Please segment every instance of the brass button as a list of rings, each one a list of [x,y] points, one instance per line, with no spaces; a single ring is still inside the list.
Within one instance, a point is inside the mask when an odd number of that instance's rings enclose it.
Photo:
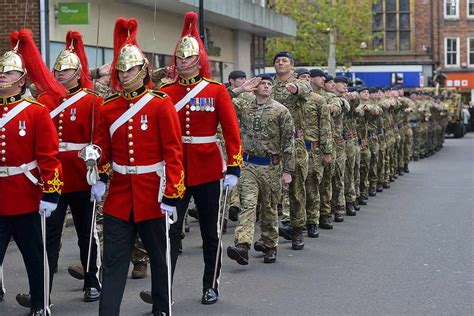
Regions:
[[[61,130],[64,128],[61,126],[59,126],[58,129]]]
[[[61,123],[62,125],[63,121],[61,119],[58,121],[60,125]]]
[[[133,119],[132,118],[128,120],[128,122],[133,123]]]
[[[134,135],[130,133],[129,135],[128,133],[128,138],[132,138],[133,136]]]
[[[134,154],[134,150],[132,149],[130,149],[129,152],[129,154],[132,154],[130,155]]]
[[[59,116],[60,118],[64,117],[64,114],[60,113],[62,114],[59,114]]]
[[[6,128],[4,127],[0,130],[3,132],[7,131],[6,130]]]
[[[6,142],[2,142],[1,144],[2,146],[6,146]],[[1,135],[3,136],[5,135]],[[5,137],[3,137],[3,138],[4,138]]]
[[[132,142],[133,141],[129,142],[129,146],[133,146],[135,144]]]
[[[9,108],[6,106],[4,107],[4,111],[8,111]]]
[[[188,116],[186,119],[186,122],[189,122],[190,120],[190,118]]]
[[[63,98],[63,100],[62,98],[63,102],[68,100],[66,99],[68,98]]]
[[[1,159],[2,162],[5,162],[6,160],[5,156],[4,158],[3,156]]]
[[[190,111],[186,111],[186,115],[190,115]]]
[[[132,130],[133,128],[133,126],[128,126],[128,130]]]
[[[59,142],[60,142],[64,141],[60,138],[59,137]]]
[[[133,157],[129,159],[129,160],[132,164],[135,160]]]
[[[4,154],[6,153],[6,150],[2,149],[4,150],[1,150],[1,153]]]
[[[186,109],[189,109],[190,107],[190,105],[188,104],[186,104]]]
[[[59,131],[58,136],[62,136],[62,132],[60,132]]]
[[[5,135],[1,135],[0,137],[1,139],[5,139],[7,137]]]
[[[187,130],[190,126],[189,124],[186,124],[186,125]]]
[[[190,88],[188,87],[187,86],[186,91],[190,91]]]
[[[186,135],[190,135],[190,131],[186,131]]]

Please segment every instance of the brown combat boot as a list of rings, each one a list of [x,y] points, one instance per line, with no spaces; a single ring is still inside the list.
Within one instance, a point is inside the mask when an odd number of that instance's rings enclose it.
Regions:
[[[292,241],[292,249],[295,250],[301,250],[305,247],[304,246],[303,227],[295,227],[293,228]]]
[[[245,244],[238,244],[234,246],[228,246],[227,250],[227,254],[230,259],[235,260],[238,264],[243,265],[248,265],[248,259],[249,245]]]
[[[272,248],[266,248],[265,251],[264,259],[264,263],[274,263],[276,260],[277,251],[276,247]]]
[[[134,267],[131,274],[133,280],[134,279],[142,279],[146,277],[147,275],[147,263],[139,262],[134,264]]]

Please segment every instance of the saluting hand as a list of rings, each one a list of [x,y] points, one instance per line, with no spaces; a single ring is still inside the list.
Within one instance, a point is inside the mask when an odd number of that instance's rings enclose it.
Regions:
[[[239,94],[245,92],[252,92],[256,90],[257,90],[257,86],[258,86],[261,80],[261,78],[259,77],[254,77],[246,81],[240,86],[232,90],[234,93]]]
[[[298,90],[297,86],[293,83],[287,83],[289,84],[285,84],[287,85],[285,86],[288,91],[292,94],[296,94]]]

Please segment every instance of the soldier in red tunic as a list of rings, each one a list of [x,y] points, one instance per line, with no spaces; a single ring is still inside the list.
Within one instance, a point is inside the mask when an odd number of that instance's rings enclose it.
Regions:
[[[172,98],[178,113],[182,133],[183,147],[183,161],[186,177],[186,193],[182,201],[178,205],[178,221],[171,226],[170,236],[172,245],[172,259],[173,273],[176,266],[184,216],[187,210],[190,198],[193,197],[197,207],[201,234],[203,240],[204,270],[202,304],[212,304],[216,302],[218,295],[217,282],[213,283],[213,278],[219,244],[218,239],[219,198],[221,190],[220,181],[225,175],[224,186],[231,188],[237,184],[242,158],[242,148],[238,123],[233,105],[224,85],[209,79],[210,71],[207,54],[199,37],[197,29],[197,14],[193,12],[186,13],[181,41],[176,46],[173,70],[176,70],[177,79],[172,83],[163,86],[159,89]],[[225,142],[227,157],[227,164],[223,158],[221,152],[216,141],[217,124],[221,125]],[[144,301],[149,302],[149,294],[144,290],[140,295]],[[220,273],[221,256],[218,257],[217,281]]]
[[[176,212],[177,200],[184,195],[184,170],[182,164],[181,134],[178,117],[171,99],[165,93],[149,90],[145,87],[150,81],[148,73],[148,62],[136,42],[137,24],[135,19],[126,20],[120,17],[116,23],[114,33],[114,57],[111,76],[113,89],[122,92],[107,98],[102,108],[97,134],[97,144],[102,150],[101,164],[111,162],[114,173],[103,210],[104,247],[103,284],[99,315],[119,315],[121,302],[124,290],[135,237],[138,233],[150,258],[154,315],[167,315],[169,311],[168,281],[166,260],[165,213]]]
[[[97,124],[99,108],[102,106],[103,100],[91,91],[92,83],[89,77],[89,70],[81,34],[70,30],[66,37],[66,49],[59,54],[55,62],[53,72],[56,79],[68,90],[64,98],[59,99],[49,92],[44,92],[38,96],[37,101],[48,106],[59,138],[59,159],[63,167],[64,185],[57,209],[47,221],[47,242],[48,260],[50,268],[50,292],[52,287],[54,273],[57,269],[63,227],[66,211],[70,207],[77,233],[82,267],[86,270],[93,205],[91,201],[91,187],[86,180],[86,164],[78,155],[79,150],[88,145],[92,140],[92,124]],[[88,302],[97,301],[100,297],[101,284],[99,280],[100,258],[100,247],[96,231],[91,246],[89,272],[85,274],[84,283],[84,300]],[[29,307],[29,294],[21,294],[17,296],[18,304]]]
[[[44,275],[42,233],[40,215],[48,217],[57,207],[63,183],[61,165],[58,159],[58,137],[47,107],[39,103],[20,97],[25,90],[25,81],[27,75],[40,91],[49,91],[54,97],[59,98],[65,94],[65,89],[56,82],[44,63],[34,42],[30,30],[21,30],[10,35],[10,40],[14,49],[5,53],[0,59],[0,110],[2,114],[0,121],[0,263],[3,261],[10,238],[13,237],[23,256],[31,289],[31,306],[30,315],[46,315],[47,306],[43,306],[44,290],[43,285]]]

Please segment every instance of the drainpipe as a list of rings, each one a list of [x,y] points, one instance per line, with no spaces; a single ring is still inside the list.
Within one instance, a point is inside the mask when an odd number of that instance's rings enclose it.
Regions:
[[[48,0],[39,0],[40,12],[40,49],[43,59],[48,66],[49,64],[49,24],[48,17],[49,5]]]

